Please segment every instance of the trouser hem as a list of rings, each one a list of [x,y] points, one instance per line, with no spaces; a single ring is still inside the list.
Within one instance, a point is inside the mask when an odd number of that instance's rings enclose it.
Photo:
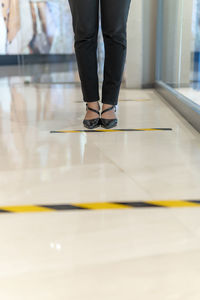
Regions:
[[[107,100],[102,99],[102,103],[107,104],[113,105],[117,105],[118,103],[118,101],[117,100],[113,101]]]
[[[95,100],[95,98],[91,98],[93,99],[83,99],[84,102],[95,102],[100,100],[100,98],[99,98]]]

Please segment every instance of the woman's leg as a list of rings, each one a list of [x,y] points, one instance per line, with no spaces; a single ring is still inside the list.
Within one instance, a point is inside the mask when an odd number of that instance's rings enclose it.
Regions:
[[[101,0],[101,17],[102,31],[104,40],[105,48],[104,78],[102,90],[102,103],[113,105],[118,103],[118,97],[120,89],[125,62],[126,56],[127,43],[126,28],[129,10],[131,0]]]
[[[39,15],[42,25],[43,32],[44,32],[46,36],[50,47],[52,46],[54,36],[56,32],[56,28],[53,17],[50,10],[48,5],[47,2],[40,2],[36,5],[38,6],[38,11]]]
[[[97,70],[97,43],[99,20],[99,0],[69,0],[70,9],[71,9],[73,25],[74,35],[74,45],[78,68],[81,84],[83,96],[83,100],[86,102],[93,102],[99,100],[98,75]]]

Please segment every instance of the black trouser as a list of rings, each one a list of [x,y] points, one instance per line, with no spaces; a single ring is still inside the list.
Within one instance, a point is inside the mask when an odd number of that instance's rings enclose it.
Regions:
[[[99,21],[99,1],[100,1],[101,17],[101,24],[104,42],[105,50],[104,75],[102,90],[102,103],[113,104],[117,104],[124,68],[126,56],[127,42],[127,35],[126,31],[128,15],[131,0],[68,0],[71,9],[74,35],[74,45],[83,96],[83,101],[87,102],[98,101],[99,99],[97,53],[97,44]]]

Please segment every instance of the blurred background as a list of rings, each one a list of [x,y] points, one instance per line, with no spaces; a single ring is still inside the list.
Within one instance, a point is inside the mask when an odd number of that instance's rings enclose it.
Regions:
[[[177,0],[175,1],[167,0],[159,2],[159,21],[158,50],[157,79],[172,87],[182,94],[188,97],[192,101],[200,105],[200,96],[199,92],[200,88],[200,0],[186,1],[188,0]]]
[[[82,123],[85,112],[75,54],[71,15],[68,0],[0,0],[0,234],[1,238],[0,257],[0,300],[134,300],[199,300],[200,290],[199,280],[200,272],[200,141],[199,137],[200,127],[200,0],[132,0],[127,27],[127,56],[119,98],[119,130],[85,132]],[[101,30],[99,30],[97,55],[99,80],[102,85],[105,52]]]
[[[123,86],[130,88],[153,87],[155,80],[163,82],[189,98],[193,102],[200,104],[199,96],[200,84],[200,0],[148,0],[138,1],[134,0],[134,9],[129,14],[128,33],[128,40],[129,46],[123,81]],[[80,83],[77,68],[74,51],[71,15],[68,0],[50,0],[46,1],[30,0],[2,0],[0,15],[0,73],[1,83],[3,78],[20,80],[26,83]],[[98,56],[99,72],[99,78],[102,82],[104,54],[104,46],[101,31],[99,30]],[[101,23],[99,19],[99,27]]]
[[[10,3],[10,17],[7,16],[8,2],[5,0],[5,6],[2,6],[0,18],[0,53],[1,77],[17,75],[16,76],[20,75],[25,82],[40,83],[71,83],[79,82],[79,78],[77,72],[77,68],[74,51],[73,40],[72,20],[68,0],[52,0],[48,1],[28,0],[12,0]],[[102,36],[99,32],[99,45],[98,50],[99,74],[101,77],[102,69],[102,63],[103,49]]]

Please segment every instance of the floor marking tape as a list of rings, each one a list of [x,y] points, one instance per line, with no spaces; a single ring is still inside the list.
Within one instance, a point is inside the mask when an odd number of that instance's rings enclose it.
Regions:
[[[78,210],[118,210],[144,208],[171,208],[196,207],[200,207],[200,200],[157,200],[153,201],[152,199],[148,201],[143,201],[121,202],[102,202],[80,203],[63,204],[35,205],[30,205],[8,206],[0,206],[0,213],[28,213],[49,212],[63,211]]]
[[[134,101],[134,102],[138,101],[136,102],[145,101],[151,101],[151,99],[122,99],[118,100],[121,102],[126,101],[130,101],[128,102]]]
[[[148,203],[155,205],[159,205],[165,207],[186,207],[199,206],[200,204],[200,203],[196,202],[183,201],[179,200],[169,201],[166,200],[162,201],[148,201]]]
[[[130,208],[126,205],[119,203],[120,204],[116,203],[112,203],[106,202],[108,203],[102,202],[103,203],[99,202],[101,203],[84,203],[80,204],[80,202],[77,206],[82,208],[85,209],[99,210],[104,209],[127,209]],[[76,206],[75,203],[74,205]]]
[[[45,212],[54,211],[50,208],[48,208],[36,205],[24,205],[22,206],[10,206],[0,207],[0,212],[4,212],[17,213],[21,213],[38,212]]]
[[[94,129],[72,130],[62,130],[50,131],[50,133],[69,133],[86,132],[122,132],[139,131],[172,131],[172,128],[143,128],[139,129]]]
[[[145,99],[120,99],[117,101],[122,102],[126,101],[133,102],[148,101],[151,101],[151,99],[145,98],[147,99],[143,98]],[[85,103],[82,101],[74,101],[77,103]]]

